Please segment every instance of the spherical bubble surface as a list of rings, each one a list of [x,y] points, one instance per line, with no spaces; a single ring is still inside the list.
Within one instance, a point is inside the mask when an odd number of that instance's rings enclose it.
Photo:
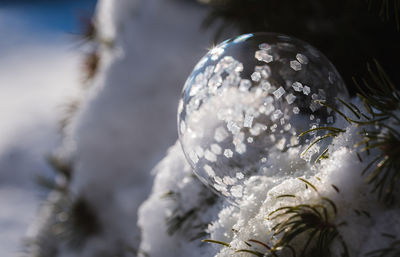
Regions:
[[[304,151],[295,162],[291,160],[287,164],[289,172],[295,173],[302,164],[313,160],[320,152],[319,143],[304,152],[312,140],[323,135],[318,131],[299,138],[299,133],[315,127],[328,126],[336,121],[336,115],[332,110],[321,103],[337,106],[336,98],[347,99],[348,95],[344,82],[335,68],[325,56],[307,43],[284,35],[269,33],[259,33],[244,35],[225,41],[212,49],[197,64],[185,84],[178,109],[178,131],[181,144],[188,161],[201,181],[234,203],[238,203],[242,197],[246,179],[255,175],[267,175],[271,170],[269,159],[278,157],[284,163],[286,152],[291,149],[299,149]],[[270,176],[280,176],[272,172]]]

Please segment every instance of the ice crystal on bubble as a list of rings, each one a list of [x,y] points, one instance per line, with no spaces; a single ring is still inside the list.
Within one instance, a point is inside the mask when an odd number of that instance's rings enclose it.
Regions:
[[[273,56],[269,54],[268,54],[267,50],[261,49],[263,50],[256,51],[255,56],[255,57],[258,61],[262,61],[268,63],[272,62],[273,60]]]
[[[224,156],[227,158],[231,158],[233,155],[233,151],[229,149],[225,149],[224,152]]]
[[[240,82],[240,86],[239,89],[244,92],[248,91],[250,89],[251,85],[252,85],[250,80],[246,79],[242,79]]]
[[[277,109],[279,110],[275,110],[271,116],[271,120],[274,121],[278,120],[281,116],[282,117],[283,114],[281,110]]]
[[[266,50],[270,50],[271,48],[271,46],[270,45],[266,43],[261,43],[263,44],[259,44],[259,49]]]
[[[241,154],[245,153],[247,148],[246,144],[242,143],[235,145],[235,151],[240,154]]]
[[[214,138],[217,142],[221,142],[225,140],[229,135],[227,131],[222,127],[218,127],[215,131]]]
[[[190,151],[189,154],[189,158],[190,158],[192,162],[196,164],[199,160],[199,159],[195,152],[194,151]]]
[[[302,92],[303,90],[303,85],[299,82],[294,82],[292,85],[293,89],[298,92]]]
[[[223,183],[227,185],[234,185],[237,181],[237,179],[235,178],[233,178],[229,176],[224,176],[223,179]]]
[[[224,53],[224,48],[220,47],[216,47],[210,50],[211,58],[214,62],[215,61]]]
[[[200,77],[200,79],[208,79],[212,76],[214,69],[215,68],[214,65],[210,65],[208,66],[207,66],[203,74],[202,73],[203,77],[203,78]]]
[[[213,153],[217,155],[220,155],[222,152],[222,148],[217,144],[212,144],[210,148]]]
[[[215,177],[215,172],[212,167],[206,164],[205,166],[204,164],[204,170],[206,171],[207,175],[211,177]]]
[[[261,79],[261,75],[260,73],[256,71],[257,72],[252,73],[251,78],[254,82],[259,82]]]
[[[300,71],[302,68],[301,62],[300,64],[297,60],[292,60],[294,61],[290,61],[290,66],[293,70],[298,71]]]
[[[237,174],[236,172],[236,178],[240,180],[244,178],[244,174],[242,172],[238,172]]]
[[[204,156],[204,151],[202,147],[200,146],[196,146],[195,148],[195,152],[198,157],[201,158]]]
[[[318,110],[321,106],[318,102],[311,102],[309,107],[312,112],[314,112]]]
[[[296,59],[302,64],[308,64],[308,58],[304,55],[300,53],[299,52],[296,56]]]
[[[305,95],[309,95],[311,91],[310,87],[307,86],[303,86],[303,94]]]
[[[285,146],[286,140],[285,138],[281,138],[276,144],[277,149],[282,150],[280,151],[284,150]]]
[[[212,49],[208,55],[198,64],[186,83],[178,109],[178,132],[185,154],[195,173],[222,195],[227,197],[232,203],[237,203],[244,195],[246,183],[251,176],[269,173],[279,175],[267,161],[275,151],[286,151],[280,155],[272,155],[271,162],[292,150],[299,152],[308,143],[323,135],[319,130],[307,135],[300,142],[297,136],[303,131],[323,122],[329,123],[334,121],[336,115],[320,103],[325,100],[336,107],[336,96],[345,99],[347,95],[340,76],[325,57],[316,50],[304,43],[291,38],[270,34],[254,35],[250,34],[234,39]],[[315,146],[301,157],[311,161],[319,150]],[[289,164],[294,173],[298,171],[296,164]],[[313,117],[314,124],[310,124],[309,118]],[[268,168],[267,172],[262,172]]]
[[[218,87],[222,84],[222,77],[220,75],[216,74],[212,77],[211,77],[208,83],[208,85],[209,87],[214,89]]]
[[[288,104],[291,104],[295,101],[296,97],[297,96],[295,96],[291,93],[289,94],[288,94],[285,98]]]
[[[251,128],[253,123],[254,117],[255,116],[246,114],[244,121],[244,127]]]
[[[216,155],[210,151],[208,150],[206,150],[204,154],[204,158],[211,162],[215,162],[217,159]]]
[[[235,186],[233,186],[230,191],[231,191],[232,196],[238,198],[242,197],[243,193],[243,186],[239,185]]]
[[[267,79],[269,78],[271,74],[271,70],[269,66],[268,65],[264,65],[262,66],[257,66],[255,67],[255,71],[260,73],[260,74],[263,79]]]
[[[265,91],[268,92],[271,88],[271,83],[267,81],[262,81],[260,84],[261,88]]]
[[[281,98],[285,93],[285,91],[282,86],[280,87],[275,91],[274,90],[273,94],[277,100],[278,99]]]
[[[241,128],[234,122],[232,121],[228,121],[227,126],[228,130],[231,131],[232,134],[237,134],[239,133]]]

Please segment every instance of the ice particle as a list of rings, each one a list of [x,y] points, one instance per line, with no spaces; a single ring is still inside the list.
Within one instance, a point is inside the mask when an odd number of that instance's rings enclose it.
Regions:
[[[273,92],[273,96],[274,95],[276,99],[278,99],[284,95],[286,91],[284,90],[282,86],[280,87],[276,90]]]
[[[234,155],[233,154],[232,150],[228,149],[225,149],[224,151],[224,155],[226,158],[230,158]]]
[[[291,104],[295,101],[296,97],[297,96],[295,96],[291,93],[289,94],[288,94],[285,98],[288,104]]]
[[[302,66],[301,68],[301,63],[300,63],[296,60],[292,60],[294,61],[290,61],[290,66],[293,70],[297,71],[301,70]]]

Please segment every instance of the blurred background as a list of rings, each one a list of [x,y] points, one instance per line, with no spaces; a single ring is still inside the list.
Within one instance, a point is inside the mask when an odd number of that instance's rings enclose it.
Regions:
[[[28,233],[29,226],[35,219],[40,201],[44,199],[46,191],[37,184],[37,177],[43,175],[53,175],[45,157],[59,145],[60,137],[58,121],[67,101],[77,95],[82,77],[80,70],[82,59],[81,54],[83,50],[80,34],[85,21],[90,18],[95,9],[96,0],[0,0],[0,7],[0,176],[0,256],[12,256],[22,248],[22,237]]]

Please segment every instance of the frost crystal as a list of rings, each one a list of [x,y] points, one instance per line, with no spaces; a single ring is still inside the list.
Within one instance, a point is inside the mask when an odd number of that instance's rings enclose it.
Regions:
[[[268,52],[266,50],[262,49],[263,50],[256,51],[255,56],[255,57],[258,61],[262,61],[268,63],[272,62],[273,60],[273,56],[268,54]]]
[[[277,149],[281,150],[282,151],[285,147],[286,140],[285,138],[281,138],[276,144]]]
[[[290,140],[291,147],[292,146],[294,146],[298,144],[299,142],[297,137],[296,136],[292,136]]]
[[[205,159],[206,159],[211,162],[215,162],[217,159],[216,155],[210,151],[208,150],[206,150],[204,154]]]
[[[310,105],[310,108],[312,112],[314,112],[320,108],[322,106],[318,103],[313,101]]]
[[[204,72],[204,77],[207,79],[209,79],[213,73],[214,69],[214,66],[212,65],[208,65],[210,66],[207,66]]]
[[[260,135],[261,132],[263,128],[261,127],[264,126],[258,123],[256,124],[254,125],[256,126],[254,126],[249,130],[251,135],[256,136]]]
[[[291,104],[295,101],[296,97],[297,96],[295,96],[291,93],[289,94],[288,94],[285,98],[288,104]]]
[[[229,135],[227,131],[222,127],[218,127],[215,131],[214,139],[218,142],[221,142],[225,140]]]
[[[198,157],[200,157],[200,158],[204,156],[204,151],[202,147],[200,146],[196,146],[195,151]]]
[[[215,173],[211,166],[210,166],[206,164],[205,166],[204,164],[204,169],[208,176],[211,177],[215,177]]]
[[[282,86],[280,87],[272,93],[274,94],[274,95],[276,99],[279,99],[283,94],[284,96],[285,91]]]
[[[290,66],[293,70],[297,71],[301,70],[301,64],[296,60],[292,60],[294,61],[290,61]]]
[[[301,92],[303,89],[303,85],[299,82],[294,82],[292,85],[293,89],[298,92]]]
[[[308,64],[308,58],[304,55],[299,53],[296,55],[296,59],[302,64]]]
[[[192,161],[195,165],[199,160],[199,159],[195,152],[194,151],[190,151],[189,153],[189,157]]]
[[[214,178],[215,182],[221,186],[225,187],[225,185],[223,185],[223,181],[220,177],[216,176],[212,177]]]
[[[289,124],[289,123],[285,125],[284,128],[285,131],[289,131],[291,128],[292,127],[291,124]]]
[[[239,89],[244,92],[248,91],[250,89],[251,85],[251,81],[247,79],[243,79],[240,81],[240,85]]]
[[[212,77],[211,77],[208,83],[208,86],[211,88],[215,88],[219,87],[222,83],[222,77],[220,75],[216,74]]]
[[[298,107],[294,107],[293,110],[294,115],[295,114],[299,114],[300,110]]]
[[[275,108],[272,104],[268,104],[270,105],[267,105],[264,113],[267,115],[269,115],[271,113],[275,110]]]
[[[244,127],[250,128],[252,127],[253,119],[254,121],[254,116],[252,115],[246,114],[244,121]]]
[[[262,163],[265,163],[267,160],[266,156],[265,158],[264,156],[261,160]]]
[[[231,191],[232,196],[238,198],[242,197],[243,195],[243,187],[240,185],[236,185],[238,186],[233,186],[230,191]]]
[[[309,94],[311,91],[310,87],[306,86],[304,86],[303,89],[303,94],[308,95],[309,95]]]
[[[239,143],[241,144],[237,144],[235,147],[235,151],[240,154],[242,154],[246,152],[246,145],[243,143]]]
[[[218,155],[222,153],[222,148],[217,144],[212,144],[210,147],[211,151],[215,154]]]
[[[212,55],[211,58],[214,62],[215,61],[224,53],[224,48],[220,47],[216,47],[212,49],[211,48],[210,54]]]
[[[236,172],[236,178],[239,179],[239,180],[244,178],[244,174],[242,172],[238,172],[237,174]]]
[[[317,100],[318,99],[318,95],[314,93],[314,95],[313,93],[311,97],[313,100]]]
[[[271,118],[272,121],[278,120],[283,114],[281,110],[277,109],[279,110],[275,110],[272,115]],[[275,123],[274,125],[276,125]]]
[[[224,184],[229,185],[233,185],[238,181],[236,180],[238,179],[227,176],[224,176],[223,181]]]
[[[236,123],[232,121],[228,121],[227,126],[228,130],[232,132],[232,134],[238,134],[240,132],[240,128]]]
[[[233,154],[232,150],[228,149],[225,149],[224,151],[224,155],[226,158],[230,158],[234,155]]]
[[[259,45],[259,49],[264,50],[270,50],[271,48],[271,46],[270,45],[266,43],[263,43]]]
[[[270,77],[271,73],[271,70],[269,66],[268,65],[264,65],[262,66],[257,66],[255,67],[255,71],[260,73],[262,77],[262,78],[266,79]]]
[[[257,72],[252,73],[251,78],[253,81],[258,82],[259,82],[261,78],[261,74],[260,73],[256,71]]]
[[[268,92],[271,88],[271,86],[270,82],[266,81],[262,81],[260,84],[260,85],[263,90]]]
[[[253,143],[254,140],[253,137],[248,137],[247,140],[248,143]]]

